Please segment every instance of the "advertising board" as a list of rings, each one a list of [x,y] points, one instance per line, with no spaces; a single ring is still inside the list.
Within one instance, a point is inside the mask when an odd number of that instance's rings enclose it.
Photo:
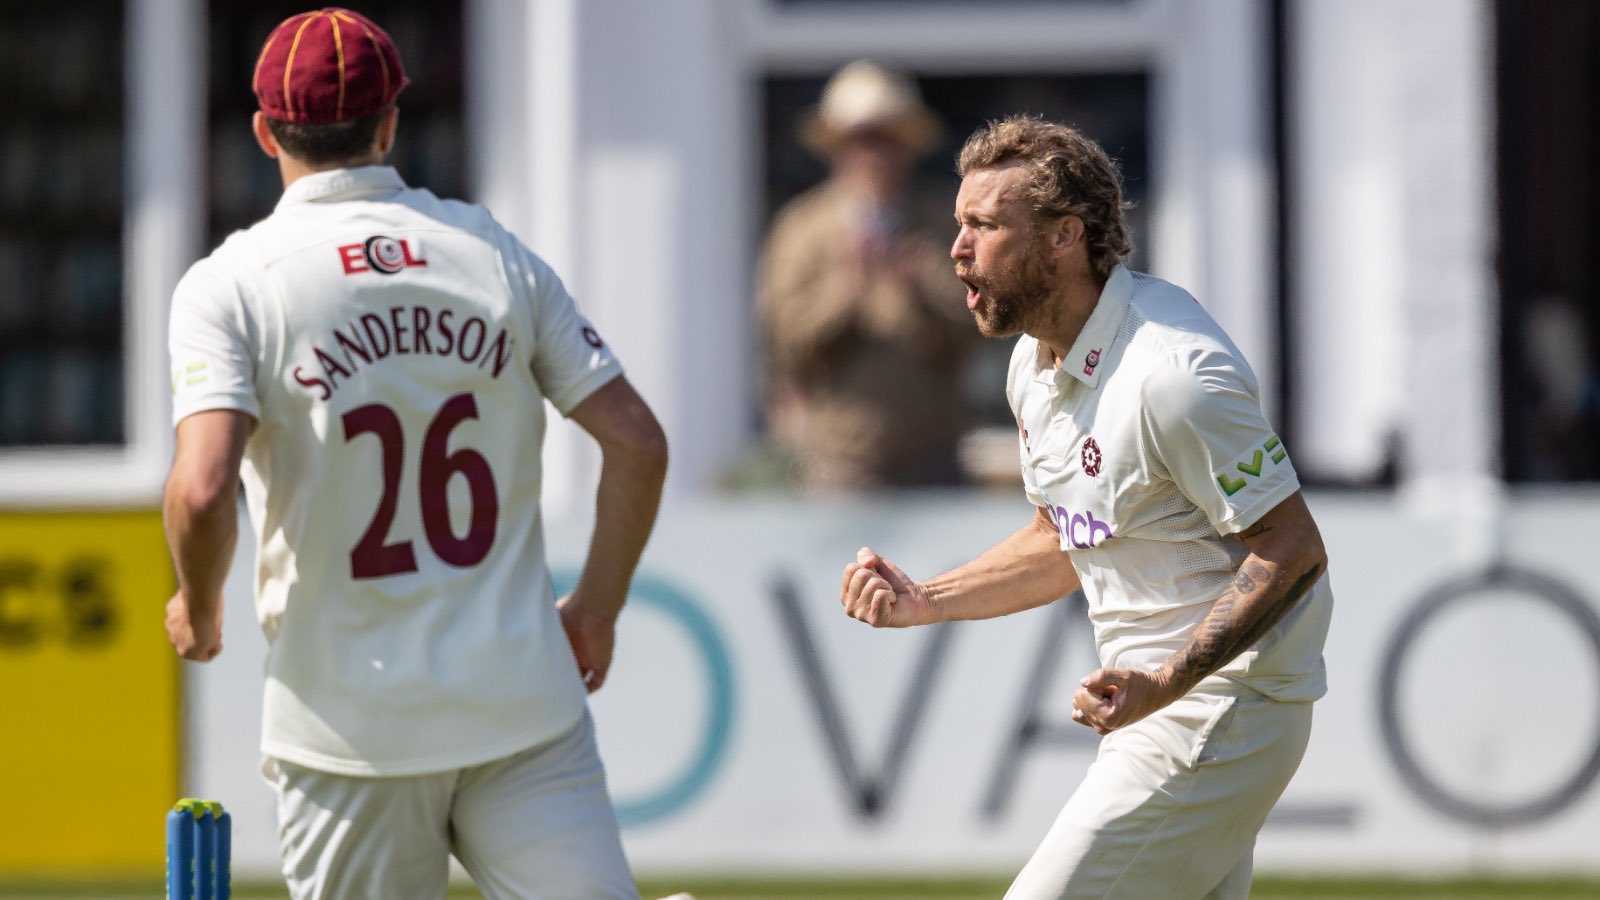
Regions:
[[[615,668],[592,704],[630,855],[641,871],[1005,871],[1025,860],[1093,759],[1098,738],[1069,719],[1072,686],[1097,664],[1080,597],[998,620],[879,632],[843,616],[837,601],[840,569],[867,543],[918,576],[955,565],[1027,522],[1028,505],[1008,495],[972,494],[836,503],[775,498],[689,503],[666,511],[621,625]],[[1387,495],[1327,496],[1310,499],[1330,549],[1336,608],[1327,653],[1331,692],[1317,704],[1312,746],[1257,844],[1258,867],[1275,871],[1437,871],[1488,870],[1594,871],[1593,836],[1600,833],[1600,562],[1578,537],[1600,528],[1600,512],[1590,503],[1533,498],[1510,505],[1495,560],[1468,552],[1460,522],[1414,516]],[[236,865],[275,867],[271,794],[255,775],[261,641],[236,586],[224,657],[197,674],[194,790],[229,800],[240,833]],[[571,584],[588,538],[588,523],[552,521],[547,529],[558,587]]]

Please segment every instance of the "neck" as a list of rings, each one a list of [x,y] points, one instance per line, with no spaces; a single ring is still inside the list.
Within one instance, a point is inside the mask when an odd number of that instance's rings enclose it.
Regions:
[[[313,165],[297,159],[283,152],[277,157],[284,189],[304,177],[322,172],[339,169],[382,164],[383,158],[376,154],[366,157],[330,165]]]
[[[1092,270],[1084,269],[1064,277],[1055,291],[1049,308],[1054,312],[1046,323],[1027,332],[1048,346],[1058,363],[1066,357],[1097,305],[1107,279]]]

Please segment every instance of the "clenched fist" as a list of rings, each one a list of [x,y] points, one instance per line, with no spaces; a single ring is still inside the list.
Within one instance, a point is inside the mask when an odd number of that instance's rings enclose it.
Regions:
[[[198,662],[208,662],[216,657],[222,650],[222,623],[219,618],[198,620],[191,617],[190,607],[182,591],[170,598],[166,606],[166,627],[170,642],[183,659]]]
[[[848,615],[875,627],[906,627],[937,622],[939,618],[934,604],[926,588],[908,577],[900,568],[884,559],[868,547],[858,551],[857,561],[845,567],[841,591],[841,604]]]
[[[1130,669],[1097,669],[1081,680],[1079,689],[1074,696],[1072,720],[1092,728],[1101,736],[1141,720],[1170,704],[1182,694],[1171,681],[1160,674]]]

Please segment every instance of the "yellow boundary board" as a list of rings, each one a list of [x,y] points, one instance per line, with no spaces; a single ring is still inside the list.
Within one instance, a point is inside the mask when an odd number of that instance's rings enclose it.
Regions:
[[[0,817],[0,873],[60,872],[86,875],[160,870],[164,854],[162,816],[177,794],[180,749],[179,666],[164,634],[164,604],[175,588],[158,512],[0,512],[0,791],[7,813]]]

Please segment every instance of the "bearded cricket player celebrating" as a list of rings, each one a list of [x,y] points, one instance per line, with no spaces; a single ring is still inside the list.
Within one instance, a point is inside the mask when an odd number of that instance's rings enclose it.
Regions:
[[[612,657],[615,623],[656,514],[666,466],[666,442],[658,423],[553,271],[482,209],[409,187],[383,162],[396,137],[398,95],[408,82],[397,50],[379,25],[345,9],[326,9],[290,17],[268,36],[255,70],[255,137],[280,170],[285,190],[273,213],[194,265],[174,292],[170,330],[177,447],[163,507],[180,588],[167,607],[168,636],[183,658],[204,662],[221,652],[222,589],[236,541],[235,499],[241,478],[257,540],[256,611],[268,638],[263,731],[264,770],[277,791],[283,873],[295,898],[444,897],[452,852],[489,897],[636,898],[584,697],[603,683]],[[557,605],[547,571],[540,513],[541,455],[546,400],[595,438],[603,454],[592,543],[579,585]]]
[[[1299,765],[1309,737],[1313,702],[1326,692],[1322,652],[1332,608],[1325,551],[1285,448],[1262,413],[1256,376],[1227,335],[1190,295],[1170,283],[1123,267],[1130,245],[1118,170],[1099,146],[1072,128],[1020,115],[989,124],[970,137],[959,156],[958,233],[951,252],[978,327],[989,337],[1020,335],[1010,365],[1006,391],[1019,426],[1022,481],[1036,511],[1030,523],[965,566],[919,583],[868,547],[844,570],[841,600],[848,615],[879,628],[995,617],[1047,604],[1082,588],[1087,601],[1102,667],[1084,677],[1073,701],[1073,719],[1105,736],[1086,776],[1011,887],[1007,898],[1245,898],[1249,891],[1254,843],[1260,827]]]

